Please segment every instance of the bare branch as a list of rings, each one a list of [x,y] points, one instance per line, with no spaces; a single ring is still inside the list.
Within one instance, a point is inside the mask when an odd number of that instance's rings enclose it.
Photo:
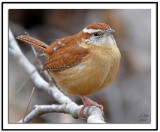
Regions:
[[[75,118],[78,118],[77,114],[79,110],[80,110],[82,106],[78,106],[78,107],[73,103],[68,103],[70,104],[54,105],[56,104],[48,105],[35,105],[34,111],[33,109],[24,119],[24,123],[28,123],[29,122],[34,118],[43,114],[55,112],[62,113],[70,114],[71,115]],[[103,118],[102,113],[98,107],[92,106],[89,110],[89,116],[87,120],[88,123],[105,123]],[[23,119],[22,119],[17,123],[22,123],[23,121]],[[84,110],[85,113],[87,109],[87,106]],[[86,118],[83,113],[83,118]]]
[[[44,80],[37,71],[34,65],[29,62],[29,61],[24,55],[20,49],[10,30],[9,31],[9,47],[10,45],[9,51],[10,53],[25,70],[27,73],[31,75],[31,78],[37,88],[43,90],[52,96],[55,100],[61,104],[62,105],[49,105],[35,106],[35,109],[28,114],[24,119],[24,123],[28,122],[34,118],[35,117],[39,115],[51,112],[55,112],[66,113],[70,114],[75,118],[79,118],[77,113],[81,108],[83,106],[78,106],[77,104],[72,101],[59,90],[57,90],[59,89],[55,86],[48,85],[50,84]],[[85,117],[84,114],[83,114],[84,118],[88,118],[87,121],[89,123],[105,123],[102,114],[101,110],[97,107],[93,106],[89,109],[88,113],[89,117]],[[87,108],[86,107],[83,111],[83,113],[86,111]],[[20,120],[19,123],[22,123],[22,120]]]

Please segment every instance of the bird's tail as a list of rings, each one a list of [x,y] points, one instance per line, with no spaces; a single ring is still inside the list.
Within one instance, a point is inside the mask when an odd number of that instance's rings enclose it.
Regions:
[[[48,45],[34,38],[29,36],[30,35],[21,35],[15,38],[22,41],[23,41],[30,44],[31,45],[32,45],[38,48],[46,53],[48,51],[46,50],[49,46]]]

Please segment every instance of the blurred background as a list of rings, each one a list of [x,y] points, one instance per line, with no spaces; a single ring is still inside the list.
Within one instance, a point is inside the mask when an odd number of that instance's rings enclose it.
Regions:
[[[77,33],[87,25],[96,22],[104,22],[111,26],[116,32],[113,34],[115,38],[122,55],[121,62],[118,74],[115,80],[108,88],[89,96],[88,97],[100,104],[104,105],[104,118],[109,123],[150,123],[151,115],[151,10],[143,9],[117,9],[97,10],[67,9],[54,9],[52,10],[48,9],[44,10],[18,9],[9,9],[9,26],[14,36],[22,35],[26,32],[31,36],[40,40],[49,45],[56,39]],[[13,57],[9,53],[9,123],[15,123],[23,118],[27,107],[30,95],[34,85],[22,67],[18,65]],[[31,123],[86,123],[86,120],[75,119],[71,116],[66,114],[53,113],[49,113],[33,119]],[[46,93],[40,90],[36,89],[33,95],[28,112],[32,110],[34,105],[49,104],[56,104],[56,101]],[[30,45],[17,41],[23,52],[34,65],[38,65],[38,64],[32,51]],[[78,104],[81,106],[82,102],[79,96],[68,96]],[[45,62],[45,57],[41,57],[42,62]],[[41,53],[42,52],[36,49],[37,52]]]

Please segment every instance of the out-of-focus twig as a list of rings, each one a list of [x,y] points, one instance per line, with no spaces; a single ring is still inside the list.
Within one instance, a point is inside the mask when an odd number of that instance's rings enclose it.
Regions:
[[[35,89],[35,87],[33,87],[29,100],[25,114],[23,119],[22,123],[24,123],[24,119],[27,113],[31,100],[33,93]]]
[[[28,76],[24,81],[19,87],[15,94],[14,94],[12,99],[9,105],[11,108],[13,103],[14,103],[15,99],[17,96],[17,95],[23,88],[26,84],[30,78],[30,75],[28,75]],[[35,72],[33,70],[33,72],[31,74]]]
[[[27,73],[32,75],[31,76],[31,78],[37,88],[43,90],[52,96],[57,102],[61,104],[62,105],[52,105],[41,107],[42,106],[37,107],[27,115],[24,119],[24,123],[28,122],[38,115],[51,112],[56,112],[67,113],[71,114],[74,118],[78,118],[78,112],[81,108],[83,106],[78,106],[77,104],[72,101],[60,91],[58,90],[56,86],[53,86],[49,85],[49,83],[44,80],[37,71],[34,65],[32,65],[29,61],[24,55],[20,49],[10,30],[9,31],[9,51],[10,53],[25,70]],[[84,109],[82,113],[83,116],[84,114],[84,118],[87,118],[87,122],[90,123],[105,123],[101,110],[97,107],[93,106],[89,109],[88,113],[88,117],[85,117],[84,112],[85,112],[87,108]],[[39,108],[43,108],[41,109],[39,114]],[[32,74],[31,74],[34,70],[35,72]],[[22,119],[21,121],[18,122],[22,122]],[[52,109],[47,109],[50,108]],[[37,109],[38,107],[38,111]]]
[[[42,63],[39,57],[39,55],[36,51],[34,47],[34,46],[31,45],[32,50],[36,58],[36,59],[39,64],[40,69],[42,69],[43,68]],[[53,84],[53,80],[52,79],[47,71],[43,71],[43,73],[48,80],[49,84],[52,85]],[[42,72],[42,71],[41,70],[41,72]]]

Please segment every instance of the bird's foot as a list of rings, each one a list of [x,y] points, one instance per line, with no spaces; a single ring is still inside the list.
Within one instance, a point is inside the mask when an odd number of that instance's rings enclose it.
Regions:
[[[84,96],[81,96],[82,100],[84,104],[82,108],[79,110],[78,115],[80,117],[82,117],[82,113],[85,107],[88,107],[84,114],[87,118],[88,117],[88,113],[91,106],[97,106],[99,109],[100,107],[100,109],[102,112],[103,114],[103,106],[98,104],[90,99]]]

